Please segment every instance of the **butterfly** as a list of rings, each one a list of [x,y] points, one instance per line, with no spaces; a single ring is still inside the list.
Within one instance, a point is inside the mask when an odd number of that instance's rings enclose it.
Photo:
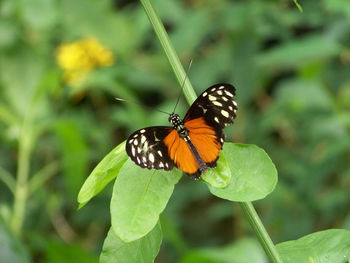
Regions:
[[[235,87],[229,84],[217,84],[210,87],[201,94],[193,103],[182,120],[179,115],[174,113],[170,114],[168,121],[173,125],[171,126],[156,126],[144,128],[136,131],[129,136],[126,143],[126,152],[134,163],[143,168],[154,169],[172,170],[174,166],[196,179],[200,178],[201,174],[205,173],[208,167],[215,167],[224,142],[224,137],[223,128],[233,123],[236,116],[237,104],[233,99],[235,95]]]

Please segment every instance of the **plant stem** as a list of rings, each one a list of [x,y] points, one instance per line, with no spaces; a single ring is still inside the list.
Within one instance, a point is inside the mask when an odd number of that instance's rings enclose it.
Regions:
[[[151,4],[149,0],[140,0],[151,23],[156,34],[169,61],[177,79],[180,85],[182,85],[186,74],[183,68],[178,56],[173,47],[170,41],[167,33],[162,23],[154,9]],[[197,97],[190,82],[188,78],[187,78],[184,84],[184,94],[188,103],[192,104]]]
[[[282,263],[282,261],[270,237],[267,232],[251,202],[239,202],[240,206],[253,229],[271,262],[276,263]]]
[[[140,0],[150,21],[157,36],[164,50],[178,81],[181,85],[185,77],[185,72],[177,55],[170,41],[167,33],[163,25],[156,12],[152,6],[149,0]],[[273,263],[282,263],[279,255],[266,230],[263,225],[253,206],[251,202],[241,202],[240,205],[245,215],[248,219],[255,232],[259,239],[267,255]],[[195,99],[196,99],[196,95],[190,82],[187,77],[185,82],[184,89],[184,94],[189,104],[192,104]]]
[[[24,118],[23,123],[21,128],[21,132],[19,140],[19,147],[18,166],[16,182],[14,198],[13,211],[11,221],[11,227],[13,232],[18,236],[20,236],[24,220],[26,202],[28,194],[28,181],[30,162],[30,156],[32,141],[32,133],[30,117],[30,113],[28,111]]]

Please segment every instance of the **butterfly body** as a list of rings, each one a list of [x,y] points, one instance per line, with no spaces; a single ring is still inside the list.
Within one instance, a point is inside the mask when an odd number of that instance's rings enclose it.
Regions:
[[[215,167],[221,149],[224,142],[223,128],[232,123],[236,115],[237,104],[233,99],[235,92],[235,88],[229,84],[216,84],[205,91],[197,98],[188,111],[183,120],[175,113],[170,114],[169,121],[173,126],[157,126],[140,129],[129,136],[126,145],[126,149],[127,153],[134,162],[141,167],[151,169],[158,169],[171,170],[175,166],[196,179],[200,178],[201,174],[205,173],[208,167]]]

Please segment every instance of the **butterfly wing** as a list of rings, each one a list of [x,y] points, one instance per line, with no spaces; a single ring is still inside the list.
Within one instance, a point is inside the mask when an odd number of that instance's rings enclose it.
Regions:
[[[184,124],[188,131],[191,141],[197,150],[201,157],[208,167],[215,167],[221,149],[224,142],[223,128],[233,123],[233,121],[236,116],[237,104],[233,99],[235,92],[235,88],[229,84],[217,84],[210,87],[206,90],[197,98],[188,111],[184,119]],[[198,177],[198,169],[194,174]]]
[[[176,132],[172,127],[162,126],[155,126],[138,130],[131,134],[127,140],[126,145],[126,151],[129,156],[133,162],[143,168],[154,169],[172,170],[174,164],[173,160],[169,156],[167,147],[164,143],[164,138],[168,136],[172,131]]]
[[[218,130],[233,123],[233,119],[236,117],[237,103],[232,99],[235,95],[235,89],[233,85],[227,84],[217,84],[210,87],[206,90],[197,98],[188,111],[184,119],[185,123],[189,121],[200,117],[204,118],[206,123]]]

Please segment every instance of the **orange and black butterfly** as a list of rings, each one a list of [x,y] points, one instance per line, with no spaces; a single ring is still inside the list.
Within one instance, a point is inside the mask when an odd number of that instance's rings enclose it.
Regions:
[[[190,107],[183,120],[181,120],[178,114],[172,113],[168,119],[172,126],[157,126],[144,128],[136,131],[127,139],[126,146],[126,151],[133,162],[143,168],[170,170],[175,166],[190,176],[199,179],[202,173],[205,173],[208,167],[216,167],[216,163],[224,141],[223,127],[232,124],[233,120],[236,116],[237,104],[233,99],[235,92],[235,88],[229,84],[217,84],[210,87],[201,94]]]

